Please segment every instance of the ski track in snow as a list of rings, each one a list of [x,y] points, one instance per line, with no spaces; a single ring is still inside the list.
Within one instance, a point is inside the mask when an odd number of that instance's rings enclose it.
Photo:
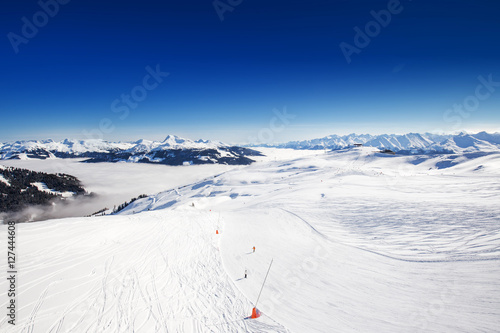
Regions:
[[[378,157],[369,148],[349,151],[305,156],[289,160],[265,161],[166,191],[135,202],[118,216],[68,219],[18,225],[18,323],[16,327],[7,324],[5,317],[0,319],[1,332],[401,332],[491,332],[500,327],[500,234],[498,196],[500,189],[499,159],[494,156],[481,157],[444,170],[434,168],[441,158],[430,157],[414,165],[412,157]],[[272,258],[274,263],[258,306],[264,315],[256,320],[248,319]],[[6,300],[7,281],[0,281],[0,295]],[[487,171],[476,172],[478,163]],[[246,280],[242,275],[246,269],[249,274]]]
[[[52,245],[35,254],[24,254],[20,247],[19,257],[36,257],[39,265],[20,268],[19,281],[31,280],[20,284],[18,301],[21,306],[18,313],[19,322],[15,328],[7,326],[4,317],[0,325],[8,332],[232,332],[240,331],[287,332],[284,328],[271,320],[260,322],[243,319],[250,314],[252,305],[234,286],[225,273],[220,258],[218,247],[218,237],[214,232],[211,214],[193,212],[182,216],[151,213],[144,220],[135,218],[130,226],[127,217],[113,217],[104,223],[89,221],[97,240],[88,239],[89,234],[79,236],[79,231],[74,231],[75,237],[52,237]],[[54,226],[49,224],[37,224],[37,234],[55,234]],[[56,254],[75,249],[84,254],[78,257],[65,253],[65,261]],[[56,311],[61,303],[70,303],[62,314]],[[23,237],[29,242],[38,236],[27,232]],[[39,290],[43,291],[35,301],[29,301]],[[73,293],[79,290],[86,290],[85,294]],[[21,235],[25,225],[19,225]],[[82,228],[80,223],[75,228]]]

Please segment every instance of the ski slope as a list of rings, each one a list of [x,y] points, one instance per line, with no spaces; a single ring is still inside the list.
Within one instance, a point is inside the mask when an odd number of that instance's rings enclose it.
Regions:
[[[251,305],[236,288],[224,271],[218,249],[218,242],[207,214],[192,211],[182,215],[165,212],[159,213],[155,212],[133,217],[111,217],[103,221],[97,218],[86,221],[70,219],[38,224],[36,229],[19,227],[19,237],[26,246],[20,246],[18,255],[22,260],[19,266],[19,294],[18,302],[21,306],[18,315],[20,321],[14,330],[2,321],[2,331],[11,332],[184,332],[286,331],[271,320],[251,321],[244,319]],[[29,244],[37,244],[31,250],[25,251]]]
[[[500,208],[497,201],[500,188],[500,156],[493,154],[475,157],[458,156],[449,165],[449,156],[391,156],[375,153],[370,147],[276,160],[269,159],[136,201],[117,216],[65,219],[18,225],[19,293],[18,325],[12,328],[3,317],[0,322],[1,332],[495,332],[500,326]],[[263,314],[259,319],[248,319],[272,258],[273,264],[258,305]],[[1,301],[5,305],[7,283],[0,281]],[[249,278],[242,278],[246,269]]]

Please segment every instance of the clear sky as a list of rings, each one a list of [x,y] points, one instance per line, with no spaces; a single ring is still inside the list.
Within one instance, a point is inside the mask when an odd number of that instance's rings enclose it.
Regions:
[[[395,133],[437,131],[500,131],[500,2],[491,0],[459,1],[404,0],[400,1],[324,0],[215,0],[168,1],[21,0],[2,3],[1,16],[3,38],[0,44],[1,62],[1,124],[0,141],[100,137],[109,140],[162,139],[168,134],[241,143],[251,140],[280,141],[320,137],[328,134],[367,133]]]

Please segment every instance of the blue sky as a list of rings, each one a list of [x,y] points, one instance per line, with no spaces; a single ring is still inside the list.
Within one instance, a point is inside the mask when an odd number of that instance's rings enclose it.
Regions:
[[[267,133],[266,140],[281,141],[319,137],[330,134],[365,133],[395,133],[437,131],[500,131],[500,82],[500,19],[500,4],[494,1],[343,1],[274,1],[226,0],[214,1],[122,1],[118,2],[53,0],[25,1],[4,3],[2,10],[1,77],[1,141],[25,139],[101,137],[108,140],[162,139],[169,133],[194,138],[208,138],[241,144]],[[276,110],[295,116],[283,123],[276,119]],[[357,26],[368,39],[356,44]],[[346,57],[340,43],[357,50]],[[161,71],[158,81],[151,75],[151,71]],[[463,103],[471,103],[465,111]],[[29,30],[31,24],[37,31]]]

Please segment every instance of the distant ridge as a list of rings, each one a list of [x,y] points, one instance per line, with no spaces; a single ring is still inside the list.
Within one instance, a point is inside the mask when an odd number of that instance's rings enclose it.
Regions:
[[[245,165],[254,162],[247,156],[260,156],[259,152],[251,149],[227,145],[221,142],[206,140],[200,140],[194,141],[169,134],[163,141],[152,141],[143,139],[133,142],[110,142],[98,139],[76,140],[66,139],[58,142],[51,140],[31,140],[0,144],[0,159],[41,159],[64,158],[88,158],[85,162],[122,162],[149,163],[173,165],[198,164],[240,164]]]
[[[255,147],[259,146],[264,147],[290,148],[295,149],[343,149],[354,145],[359,144],[380,149],[388,149],[401,154],[441,154],[466,153],[483,152],[487,153],[496,152],[500,152],[500,133],[496,133],[490,134],[484,131],[476,134],[461,133],[454,135],[439,135],[428,133],[421,134],[417,133],[410,133],[402,135],[390,134],[373,135],[367,134],[351,134],[342,136],[334,135],[330,135],[322,138],[299,141],[291,141],[286,143],[276,144],[248,145]]]

